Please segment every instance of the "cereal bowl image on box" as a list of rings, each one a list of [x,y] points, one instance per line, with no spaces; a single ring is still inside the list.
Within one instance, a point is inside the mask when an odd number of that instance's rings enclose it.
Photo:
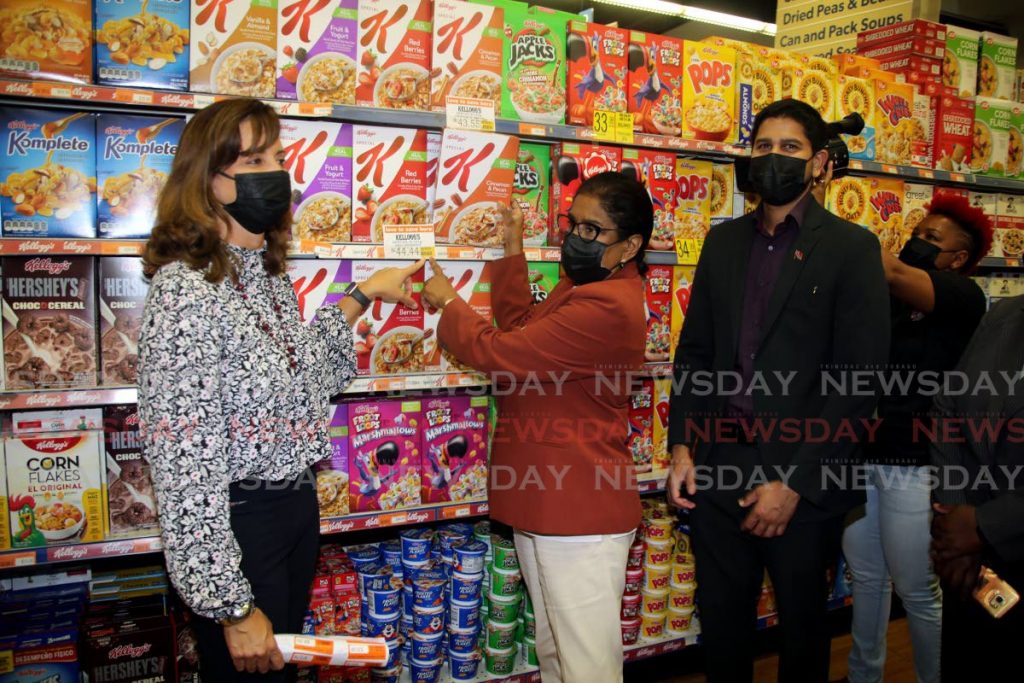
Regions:
[[[432,18],[433,5],[429,0],[361,0],[358,7],[359,39],[357,53],[359,68],[357,76],[356,101],[358,105],[395,109],[427,111],[430,107],[431,78]]]
[[[291,176],[293,208],[292,234],[294,239],[326,243],[345,242],[351,241],[352,213],[352,138],[353,128],[349,125],[331,122],[281,119],[281,138],[285,154],[285,168]]]
[[[501,3],[473,3],[460,0],[435,0],[433,18],[432,63],[437,71],[442,64],[447,67],[431,81],[431,109],[444,112],[448,97],[476,98],[493,101],[495,114],[500,115],[501,107],[504,11]]]
[[[189,4],[178,0],[95,0],[97,82],[104,85],[144,87],[178,90],[187,90],[189,75]]]
[[[429,398],[423,402],[424,496],[424,502],[430,503],[451,501],[456,502],[486,499],[488,451],[487,437],[489,408],[487,397],[460,397]]]

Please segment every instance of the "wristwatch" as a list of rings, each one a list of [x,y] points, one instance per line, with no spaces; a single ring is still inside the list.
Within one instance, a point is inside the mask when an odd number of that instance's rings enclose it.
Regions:
[[[365,309],[369,307],[372,302],[358,287],[358,283],[351,283],[344,292],[346,296],[350,297],[360,304],[361,307]]]
[[[250,600],[232,609],[229,616],[217,620],[221,626],[235,626],[248,618],[255,611],[255,606],[252,600]]]

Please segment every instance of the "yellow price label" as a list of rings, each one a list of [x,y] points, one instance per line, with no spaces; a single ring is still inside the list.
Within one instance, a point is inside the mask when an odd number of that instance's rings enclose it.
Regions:
[[[593,129],[595,139],[610,142],[622,144],[634,144],[633,114],[624,112],[610,112],[598,110],[594,112]]]
[[[696,265],[703,245],[704,239],[676,239],[676,245],[677,265]]]

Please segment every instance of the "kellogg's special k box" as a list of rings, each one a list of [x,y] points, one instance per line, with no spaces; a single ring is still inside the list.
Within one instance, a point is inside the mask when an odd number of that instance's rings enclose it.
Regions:
[[[357,125],[353,127],[353,217],[352,241],[383,243],[383,226],[387,224],[409,225],[428,223],[427,190],[426,186],[427,166],[427,131],[414,129],[377,127]]]
[[[432,65],[441,72],[431,82],[431,108],[435,111],[445,111],[447,97],[473,98],[493,101],[495,114],[500,115],[502,98],[502,70],[504,11],[501,6],[455,0],[435,0],[434,7],[432,49]]]
[[[478,315],[487,320],[492,320],[491,294],[492,282],[490,262],[459,261],[444,262],[445,273],[459,297],[466,302]],[[427,305],[424,315],[425,340],[423,346],[425,355],[424,362],[424,370],[431,372],[449,372],[472,371],[471,367],[456,357],[439,343],[437,332],[441,317],[441,311]],[[429,274],[424,274],[425,280],[434,274],[428,264]]]
[[[360,0],[358,11],[359,29],[358,66],[356,104],[383,108],[427,111],[430,107],[431,80],[435,75],[431,70],[432,42],[432,4],[430,0]]]
[[[285,167],[292,179],[293,206],[292,232],[294,239],[325,243],[352,242],[352,180],[353,130],[352,125],[322,121],[281,119],[281,138],[285,153]]]
[[[279,29],[277,59],[278,76],[276,86],[278,98],[308,102],[325,102],[344,105],[354,105],[357,79],[357,0],[332,0],[313,2],[309,0],[277,0]]]
[[[388,304],[378,299],[361,315],[354,327],[354,347],[357,357],[358,374],[380,376],[405,374],[423,371],[424,359],[424,309],[419,305],[423,282],[423,272],[419,271],[412,278],[414,292],[413,297],[418,305],[414,310],[401,304]],[[373,261],[352,261],[352,281],[361,282],[378,270],[388,267],[408,267],[409,262]]]
[[[192,0],[190,66],[190,91],[264,98],[274,98],[276,91],[278,13],[276,0]]]
[[[288,275],[295,293],[300,317],[305,324],[313,323],[320,308],[324,306],[337,304],[344,296],[345,290],[351,282],[351,261],[330,259],[291,259],[287,261]]]

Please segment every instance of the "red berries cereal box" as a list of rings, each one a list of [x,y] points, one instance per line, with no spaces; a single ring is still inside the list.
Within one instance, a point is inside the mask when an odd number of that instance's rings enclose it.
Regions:
[[[427,164],[427,134],[425,130],[363,126],[354,126],[353,139],[353,218],[352,241],[383,243],[383,226],[387,224],[409,225],[428,223],[426,176]]]
[[[424,357],[424,325],[423,308],[419,305],[423,282],[423,272],[412,275],[414,297],[418,308],[412,309],[400,304],[387,304],[378,299],[361,316],[354,327],[355,342],[354,346],[357,357],[358,374],[379,376],[400,375],[423,371]],[[371,261],[352,261],[352,279],[356,282],[364,281],[377,270],[387,267],[407,267],[411,263],[405,262]]]
[[[359,37],[358,57],[359,69],[356,91],[356,105],[382,108],[427,111],[430,107],[431,78],[432,8],[431,0],[360,0],[358,9]]]

